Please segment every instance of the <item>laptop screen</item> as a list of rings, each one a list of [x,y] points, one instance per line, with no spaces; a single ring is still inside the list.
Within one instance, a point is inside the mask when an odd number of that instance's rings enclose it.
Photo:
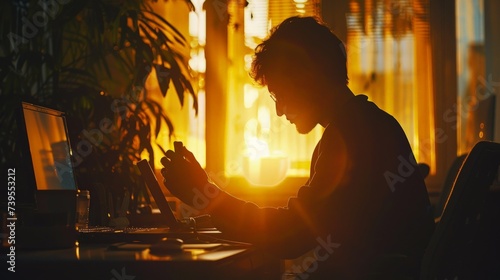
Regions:
[[[77,190],[71,159],[71,150],[68,139],[67,132],[66,121],[63,113],[55,110],[26,103],[22,103],[22,108],[27,137],[36,184],[36,190]]]

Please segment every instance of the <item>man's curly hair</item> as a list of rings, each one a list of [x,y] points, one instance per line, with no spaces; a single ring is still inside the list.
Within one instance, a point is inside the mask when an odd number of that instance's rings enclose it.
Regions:
[[[305,17],[295,16],[287,19],[273,29],[269,37],[256,47],[251,69],[250,76],[260,85],[267,85],[267,77],[276,73],[286,73],[290,79],[299,79],[303,78],[305,73],[323,76],[339,85],[346,85],[348,81],[346,62],[347,64],[345,45],[327,26],[314,17]]]

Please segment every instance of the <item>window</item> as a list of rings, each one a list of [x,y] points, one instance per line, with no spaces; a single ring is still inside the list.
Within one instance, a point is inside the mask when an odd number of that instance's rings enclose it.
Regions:
[[[482,0],[456,0],[457,58],[457,78],[458,86],[457,107],[458,121],[457,125],[458,141],[458,154],[467,153],[478,140],[483,140],[487,138],[492,138],[492,127],[487,127],[487,123],[492,123],[487,118],[493,118],[493,112],[492,103],[487,101],[490,96],[487,84],[489,79],[486,75],[484,36],[484,4]]]
[[[394,116],[401,124],[413,148],[417,161],[428,163],[431,167],[431,173],[435,168],[436,159],[435,152],[434,109],[432,86],[432,70],[429,25],[429,10],[428,1],[420,0],[394,0],[390,1],[374,0],[358,1],[349,1],[349,12],[347,16],[347,42],[349,85],[355,94],[365,94],[381,108]]]

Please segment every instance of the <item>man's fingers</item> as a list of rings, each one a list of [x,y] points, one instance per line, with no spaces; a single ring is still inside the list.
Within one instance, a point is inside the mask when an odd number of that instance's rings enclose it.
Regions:
[[[183,156],[190,162],[196,162],[196,157],[195,159],[194,154],[185,148],[184,148],[183,152]]]
[[[167,150],[165,154],[165,155],[168,159],[173,160],[175,158],[176,154],[175,152],[171,150]]]
[[[162,157],[160,160],[161,164],[165,167],[170,164],[170,160],[166,157]]]

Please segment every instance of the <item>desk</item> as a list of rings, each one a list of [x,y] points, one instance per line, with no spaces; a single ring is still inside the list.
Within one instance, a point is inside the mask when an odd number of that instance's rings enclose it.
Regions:
[[[160,279],[174,280],[179,279],[280,279],[281,269],[279,260],[270,259],[264,254],[250,246],[223,244],[214,248],[206,248],[202,245],[190,244],[185,246],[182,252],[160,256],[151,254],[147,244],[133,244],[133,246],[121,246],[117,249],[111,249],[109,245],[103,244],[82,244],[73,248],[52,250],[16,251],[16,273],[2,271],[1,275],[6,275],[11,277],[1,279],[95,279],[118,280]],[[2,254],[1,261],[5,263],[7,254]]]

